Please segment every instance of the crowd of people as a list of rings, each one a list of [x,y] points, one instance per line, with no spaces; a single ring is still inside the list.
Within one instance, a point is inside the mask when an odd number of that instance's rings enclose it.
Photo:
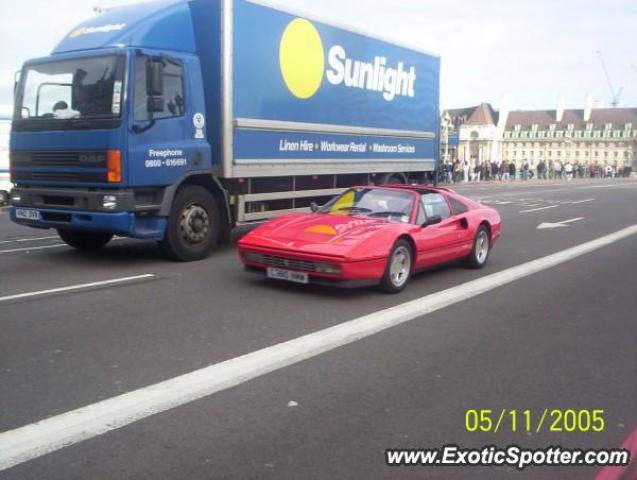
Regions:
[[[451,159],[441,165],[440,177],[448,183],[459,183],[489,181],[504,181],[537,179],[541,180],[554,179],[563,179],[569,181],[575,178],[614,178],[618,177],[629,178],[632,173],[632,167],[628,165],[622,166],[605,163],[594,162],[587,164],[577,161],[573,163],[569,159],[565,162],[549,160],[548,163],[541,159],[536,165],[533,161],[525,160],[518,163],[506,160],[498,162],[483,162],[479,160],[470,162],[467,160]]]

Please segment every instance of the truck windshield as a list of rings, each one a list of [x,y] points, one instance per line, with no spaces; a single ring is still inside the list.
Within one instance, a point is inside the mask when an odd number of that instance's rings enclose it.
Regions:
[[[22,72],[22,79],[16,100],[16,106],[14,118],[14,130],[34,130],[57,129],[90,128],[95,127],[94,122],[104,121],[112,123],[120,118],[122,106],[125,59],[122,55],[108,55],[30,65]]]

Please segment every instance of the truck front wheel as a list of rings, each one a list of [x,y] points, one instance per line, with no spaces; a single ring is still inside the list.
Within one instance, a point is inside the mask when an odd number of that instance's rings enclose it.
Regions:
[[[165,235],[161,245],[169,256],[179,261],[186,262],[200,260],[208,257],[216,245],[219,235],[221,218],[215,197],[203,187],[195,185],[189,185],[179,190],[174,200],[171,210]]]
[[[58,233],[63,241],[74,248],[87,251],[97,250],[104,246],[112,239],[113,233],[87,232],[59,229],[58,228]]]

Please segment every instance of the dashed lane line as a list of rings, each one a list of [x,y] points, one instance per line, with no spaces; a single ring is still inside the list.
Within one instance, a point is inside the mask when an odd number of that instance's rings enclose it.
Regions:
[[[520,211],[519,213],[528,213],[546,210],[551,209],[558,208],[558,205],[554,205],[550,206],[530,209]]]
[[[0,303],[14,300],[41,296],[60,293],[74,292],[97,287],[115,285],[135,281],[154,278],[155,274],[144,274],[140,275],[127,277],[102,281],[88,283],[51,289],[4,296],[0,297]]]
[[[48,240],[59,239],[60,237],[56,235],[57,236],[53,236],[34,238],[23,238],[11,240],[8,240],[0,241],[0,244],[22,243],[28,242],[43,241]]]
[[[69,245],[63,243],[57,243],[59,244],[45,245],[43,246],[25,247],[3,250],[0,250],[0,255],[3,254],[15,253],[26,252],[58,248],[64,247]],[[127,240],[127,238],[123,237],[115,237],[110,241],[113,242],[118,241]],[[55,238],[59,238],[57,237],[49,237],[45,239]],[[43,238],[39,240],[44,240]]]
[[[27,247],[19,248],[4,250],[0,250],[0,255],[5,254],[32,251],[44,250],[48,249],[59,248],[64,247],[69,245],[63,243],[61,244],[57,244],[42,246]]]

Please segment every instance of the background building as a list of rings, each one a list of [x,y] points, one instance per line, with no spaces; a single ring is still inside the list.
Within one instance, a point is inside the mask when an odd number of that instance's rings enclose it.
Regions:
[[[591,102],[583,110],[569,110],[565,109],[526,111],[497,111],[487,103],[474,107],[444,111],[443,116],[448,115],[459,139],[455,157],[462,161],[466,159],[473,165],[478,161],[499,162],[503,160],[514,162],[519,168],[525,160],[534,166],[542,160],[546,163],[570,163],[610,165],[620,170],[629,165],[637,172],[637,108],[593,108]]]
[[[484,103],[478,106],[461,109],[449,110],[445,112],[450,118],[458,137],[458,143],[456,152],[457,158],[462,161],[467,160],[473,164],[477,162],[490,162],[500,158],[500,145],[504,126],[500,124],[500,114],[489,103]]]

